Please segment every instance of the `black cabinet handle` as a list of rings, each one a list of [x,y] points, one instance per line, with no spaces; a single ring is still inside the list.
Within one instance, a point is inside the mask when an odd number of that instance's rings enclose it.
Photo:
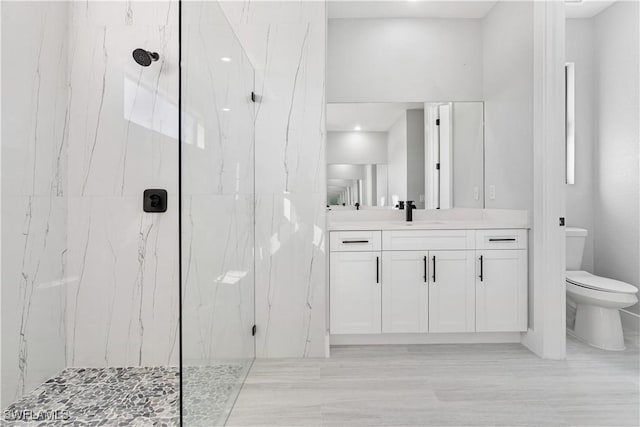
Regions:
[[[482,254],[479,258],[480,262],[480,273],[479,277],[481,282],[483,281],[483,258]]]
[[[379,257],[376,257],[376,283],[379,283]]]
[[[424,272],[423,279],[424,277],[424,282],[427,283],[427,256],[424,256],[423,260],[424,264]]]
[[[507,242],[516,241],[516,238],[491,238],[490,237],[489,242]]]
[[[367,240],[343,240],[342,243],[345,244],[365,244],[370,242]]]
[[[432,259],[433,259],[433,274],[432,278],[434,283],[436,282],[436,256],[434,255]]]

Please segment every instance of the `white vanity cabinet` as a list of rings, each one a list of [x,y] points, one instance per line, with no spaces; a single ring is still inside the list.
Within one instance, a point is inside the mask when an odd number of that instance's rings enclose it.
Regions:
[[[382,289],[382,333],[453,332],[473,332],[475,324],[475,278],[474,252],[463,250],[445,251],[382,251],[383,274]]]
[[[494,332],[527,331],[527,282],[528,278],[527,265],[526,230],[497,231],[493,230],[489,232],[477,231],[476,246],[480,249],[476,251],[477,261],[477,273],[475,286],[476,300],[476,332]]]
[[[432,269],[429,288],[429,332],[475,332],[475,278],[474,251],[464,250],[453,250],[451,251],[429,251]]]
[[[383,273],[382,296],[382,333],[403,333],[428,332],[429,319],[428,260],[428,251],[383,251],[382,256]]]
[[[439,333],[433,334],[488,332],[514,332],[525,331],[527,326],[527,231],[523,229],[507,230],[426,230],[337,231],[331,232],[330,247],[330,334],[396,334]]]
[[[330,329],[333,334],[366,334],[381,333],[381,317],[382,313],[381,294],[381,272],[380,231],[338,232],[331,233],[330,274]]]

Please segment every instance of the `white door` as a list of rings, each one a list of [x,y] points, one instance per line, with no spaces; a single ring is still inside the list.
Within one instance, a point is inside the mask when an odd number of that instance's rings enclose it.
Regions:
[[[380,252],[331,252],[330,257],[330,333],[335,334],[356,334],[381,333],[381,275],[382,269]]]
[[[429,332],[473,332],[475,328],[475,308],[474,251],[429,251]]]
[[[384,251],[383,256],[382,307],[382,333],[403,333],[428,332],[428,260],[426,251]]]
[[[527,250],[486,250],[477,252],[476,305],[476,331],[481,332],[527,331]]]

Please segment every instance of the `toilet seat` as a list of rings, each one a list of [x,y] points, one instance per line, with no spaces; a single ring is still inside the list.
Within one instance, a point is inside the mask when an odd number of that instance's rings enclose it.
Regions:
[[[609,292],[629,294],[634,294],[638,292],[637,288],[631,284],[608,278],[597,276],[585,271],[566,271],[566,281],[577,286],[604,292]]]

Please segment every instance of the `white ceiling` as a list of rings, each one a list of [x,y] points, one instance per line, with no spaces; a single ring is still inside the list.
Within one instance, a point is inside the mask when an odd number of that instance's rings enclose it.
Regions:
[[[590,18],[598,14],[615,2],[615,0],[609,0],[605,1],[599,0],[584,0],[580,1],[566,1],[566,18]]]
[[[424,108],[424,103],[329,103],[327,106],[327,122],[326,120],[327,131],[353,131],[356,126],[360,126],[362,131],[373,131],[386,132],[395,123],[402,113],[408,109],[420,109]]]
[[[483,18],[497,1],[463,1],[453,0],[449,1],[435,0],[406,0],[384,1],[351,1],[329,0],[328,15],[329,19],[350,18],[473,18],[477,19]]]
[[[356,1],[329,0],[328,13],[329,19],[352,18],[462,18],[479,19],[484,18],[497,1],[474,1],[452,0],[448,1],[438,0],[403,0],[381,1],[362,0]],[[567,18],[589,18],[598,14],[615,2],[617,0],[567,0],[566,5],[566,12]]]

